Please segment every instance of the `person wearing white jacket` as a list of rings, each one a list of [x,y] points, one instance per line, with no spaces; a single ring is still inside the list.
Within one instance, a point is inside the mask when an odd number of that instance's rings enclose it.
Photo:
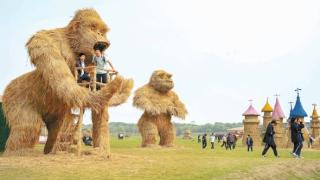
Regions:
[[[211,147],[211,149],[214,149],[214,145],[215,139],[216,138],[214,133],[212,133],[210,137]]]

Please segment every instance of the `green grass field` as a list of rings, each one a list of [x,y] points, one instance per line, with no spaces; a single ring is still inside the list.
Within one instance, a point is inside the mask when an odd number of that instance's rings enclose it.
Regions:
[[[303,149],[303,159],[293,159],[290,155],[290,149],[279,149],[281,158],[274,158],[271,148],[265,159],[260,156],[262,148],[255,148],[253,153],[248,153],[245,148],[239,147],[232,151],[227,151],[221,147],[217,147],[213,150],[208,148],[203,150],[197,142],[188,140],[183,140],[178,137],[176,141],[176,147],[170,148],[140,148],[140,137],[131,137],[124,140],[111,139],[112,156],[110,160],[105,160],[99,157],[92,155],[82,155],[80,158],[72,154],[42,155],[40,151],[41,146],[37,146],[39,153],[36,155],[20,157],[10,157],[0,156],[0,180],[15,179],[320,179],[320,151]]]

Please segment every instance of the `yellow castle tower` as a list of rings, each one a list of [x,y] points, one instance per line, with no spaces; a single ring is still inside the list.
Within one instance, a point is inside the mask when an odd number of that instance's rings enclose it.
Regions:
[[[266,103],[264,106],[261,111],[264,113],[263,118],[263,125],[264,129],[266,129],[268,124],[270,123],[272,119],[272,115],[273,109],[269,103],[268,101],[268,97]]]
[[[318,112],[317,114],[316,104],[313,104],[314,108],[312,113],[311,120],[310,133],[313,138],[315,138],[315,143],[314,141],[313,147],[320,147],[320,122]]]

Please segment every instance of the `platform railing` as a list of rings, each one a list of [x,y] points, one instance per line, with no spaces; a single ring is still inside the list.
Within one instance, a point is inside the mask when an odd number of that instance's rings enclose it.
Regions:
[[[98,84],[100,86],[104,86],[107,84],[105,83],[97,82],[96,76],[97,74],[97,69],[101,70],[105,70],[107,73],[107,82],[109,82],[119,73],[116,71],[107,69],[103,69],[99,68],[96,66],[89,66],[85,67],[76,67],[74,70],[74,74],[76,82],[81,86],[88,86],[89,84],[89,89],[91,88],[92,91],[95,91]],[[79,82],[79,74],[78,72],[79,70],[83,70],[87,72],[90,76],[90,82]]]

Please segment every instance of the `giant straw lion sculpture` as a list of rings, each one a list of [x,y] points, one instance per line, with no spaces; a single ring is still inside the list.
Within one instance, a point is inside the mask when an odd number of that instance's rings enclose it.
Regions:
[[[6,152],[11,153],[18,152],[22,153],[29,149],[33,148],[39,137],[42,122],[44,122],[48,130],[48,139],[43,150],[45,154],[50,153],[55,145],[60,128],[63,121],[74,107],[88,107],[93,109],[93,128],[96,148],[102,144],[101,139],[105,138],[106,121],[108,121],[108,117],[107,110],[108,106],[114,106],[122,103],[128,98],[134,81],[125,79],[119,76],[99,91],[95,92],[89,91],[85,88],[79,86],[76,82],[73,74],[76,58],[79,53],[85,53],[88,57],[92,57],[93,46],[97,43],[104,44],[107,48],[110,44],[106,35],[108,28],[94,9],[83,9],[77,11],[74,17],[66,27],[49,30],[43,30],[38,32],[30,38],[26,45],[32,63],[36,69],[17,78],[10,83],[5,90],[3,98],[4,111],[10,130],[10,134],[6,144]]]

